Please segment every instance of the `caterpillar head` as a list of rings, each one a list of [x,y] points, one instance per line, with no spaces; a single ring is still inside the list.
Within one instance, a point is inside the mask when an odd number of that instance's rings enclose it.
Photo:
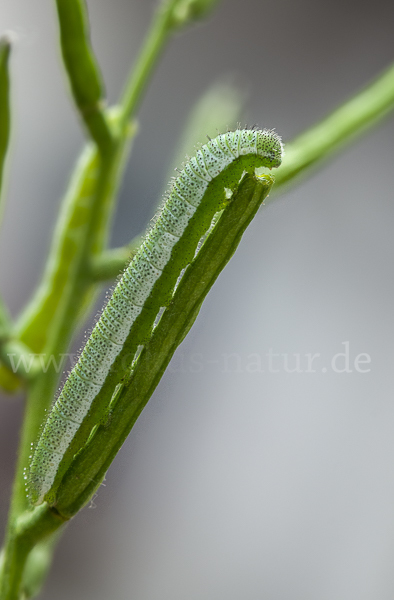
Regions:
[[[270,168],[275,167],[279,167],[281,163],[283,154],[283,145],[280,137],[274,131],[265,129],[256,131],[256,148],[257,154],[266,158],[268,162],[267,166]]]

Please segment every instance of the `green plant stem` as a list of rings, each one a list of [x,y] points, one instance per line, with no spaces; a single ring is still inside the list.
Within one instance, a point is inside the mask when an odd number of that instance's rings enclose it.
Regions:
[[[173,33],[194,21],[206,17],[220,0],[162,0],[156,10],[152,24],[137,61],[131,71],[120,102],[122,113],[122,118],[124,122],[135,115],[137,109],[143,93],[150,78],[158,58],[162,53],[165,45]]]
[[[4,168],[8,149],[10,130],[10,113],[9,90],[10,86],[8,65],[11,45],[7,37],[0,38],[0,221],[3,210],[3,204],[2,199],[3,193]],[[0,297],[0,353],[4,353],[4,343],[9,337],[12,325],[10,316],[7,308],[1,296]]]
[[[135,115],[137,109],[143,93],[150,79],[153,70],[157,63],[159,57],[162,53],[165,45],[173,32],[173,10],[179,0],[170,0],[169,2],[160,4],[157,9],[150,29],[148,35],[145,40],[137,61],[131,71],[120,102],[121,112],[121,118],[124,123]]]
[[[0,125],[0,185],[0,217],[2,212],[2,206],[1,199],[2,187],[4,177],[3,172],[9,143],[10,131],[10,102],[9,98],[10,94],[10,85],[8,64],[11,46],[10,40],[5,36],[0,39]]]
[[[174,26],[180,27],[186,23],[195,20],[205,18],[220,0],[177,0],[176,4],[173,11],[173,18]]]
[[[8,309],[5,304],[3,300],[0,295],[0,342],[8,338],[10,334],[12,327],[12,322],[9,313]]]
[[[70,342],[70,335],[94,295],[88,272],[88,265],[92,255],[101,253],[106,244],[115,195],[129,146],[125,139],[119,144],[118,152],[108,156],[100,158],[96,149],[92,144],[87,147],[80,160],[62,204],[43,278],[36,292],[18,320],[10,335],[30,348],[32,353],[41,354],[49,360],[52,355],[56,362],[67,349],[64,343]],[[50,395],[45,402],[45,409],[49,406],[51,399]],[[60,347],[58,343],[59,339],[64,340]],[[66,320],[73,314],[71,322]],[[79,297],[79,302],[75,302],[75,297]]]
[[[112,278],[115,271],[119,275],[132,258],[140,246],[142,240],[142,236],[136,236],[128,245],[121,247],[107,250],[100,255],[92,260],[90,267],[90,276],[94,282],[105,281]]]
[[[94,147],[90,146],[86,150],[78,164],[63,203],[54,234],[51,249],[42,281],[30,303],[19,318],[16,328],[19,337],[32,348],[34,352],[40,353],[45,351],[51,345],[52,330],[53,324],[62,321],[66,307],[70,302],[69,295],[73,293],[74,280],[85,259],[85,241],[88,236],[93,215],[94,208],[101,209],[100,205],[103,199],[98,197],[98,180],[100,167],[98,155]]]
[[[13,324],[7,308],[0,296],[0,358],[3,368],[6,367],[19,379],[21,383],[25,380],[32,380],[37,374],[39,369],[39,365],[32,353],[30,348],[18,339],[13,338]],[[2,377],[5,373],[0,373],[0,386],[2,383]]]
[[[275,191],[274,196],[283,185],[294,182],[295,178],[306,173],[309,169],[322,162],[388,115],[394,108],[394,63],[368,86],[321,121],[296,138],[293,142],[286,144],[285,155],[281,166],[277,171]]]
[[[10,338],[4,341],[0,346],[0,358],[3,364],[11,370],[13,374],[18,376],[20,378],[21,382],[33,380],[39,373],[42,370],[41,363],[38,357],[34,355],[29,347],[19,340]]]
[[[35,545],[39,542],[55,532],[64,524],[64,520],[56,511],[52,510],[46,505],[43,505],[27,513],[13,523],[12,532],[0,575],[0,596],[1,600],[21,600],[20,590],[22,582],[25,563],[30,552]]]
[[[52,556],[55,548],[61,536],[62,528],[60,525],[59,528],[41,541],[34,545],[27,559],[25,570],[23,574],[23,592],[26,598],[33,598],[39,593],[49,571],[52,561]]]

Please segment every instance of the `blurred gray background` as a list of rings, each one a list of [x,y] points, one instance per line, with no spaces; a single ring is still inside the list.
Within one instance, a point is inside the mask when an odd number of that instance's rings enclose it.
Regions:
[[[394,593],[394,386],[393,381],[394,223],[394,118],[390,118],[312,177],[261,210],[205,302],[198,319],[109,472],[95,502],[71,522],[58,549],[43,600],[100,600],[261,600],[392,600]],[[173,150],[193,101],[218,79],[229,77],[249,93],[246,122],[276,128],[286,142],[360,88],[393,60],[394,3],[390,0],[362,1],[224,0],[209,21],[175,38],[167,49],[140,111],[140,129],[123,186],[112,238],[115,246],[126,242],[147,223],[165,183]],[[1,232],[0,288],[14,315],[20,311],[39,280],[61,196],[83,138],[65,87],[57,46],[57,27],[51,1],[3,0],[0,13],[0,30],[14,29],[19,39],[12,61],[14,113],[12,158],[5,219]],[[110,100],[115,101],[148,26],[155,1],[97,0],[89,2],[94,44],[102,66]],[[5,522],[22,411],[22,398],[2,397],[0,405],[0,534]],[[331,359],[348,347],[351,372],[334,372]],[[357,372],[353,363],[360,353],[367,353],[372,361]],[[307,372],[306,354],[318,354],[314,372]],[[288,372],[296,367],[296,354],[300,354],[300,372]],[[344,357],[336,357],[337,370],[344,367]],[[275,355],[270,373],[268,353]]]

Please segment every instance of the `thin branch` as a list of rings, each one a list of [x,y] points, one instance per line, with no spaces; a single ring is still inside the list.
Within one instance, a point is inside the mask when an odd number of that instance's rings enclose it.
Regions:
[[[96,282],[101,281],[105,281],[113,279],[119,275],[130,261],[140,245],[142,240],[142,236],[136,236],[128,245],[113,249],[108,250],[92,260],[90,271],[91,279]]]
[[[394,63],[368,86],[338,108],[323,120],[309,129],[294,140],[286,145],[284,158],[281,167],[277,170],[275,190],[273,195],[276,196],[279,188],[302,175],[310,168],[325,160],[368,130],[391,112],[394,108]]]
[[[1,600],[20,600],[21,596],[19,591],[21,587],[25,563],[28,556],[32,548],[39,542],[55,532],[64,524],[65,520],[59,514],[52,510],[45,504],[31,511],[27,512],[14,522],[12,529],[9,532],[9,541],[7,554],[5,555],[0,575],[0,594]]]
[[[40,372],[42,372],[42,365],[38,357],[22,342],[20,340],[11,338],[4,341],[0,346],[0,358],[3,364],[15,375],[22,381],[30,381],[37,377]]]
[[[136,63],[131,71],[119,104],[121,108],[123,122],[134,116],[158,58],[162,53],[167,42],[174,32],[184,27],[195,20],[203,18],[218,4],[219,0],[167,0],[160,3],[157,9],[149,32]]]
[[[167,3],[161,3],[157,9],[152,23],[148,35],[145,40],[136,63],[131,70],[123,95],[119,103],[121,110],[121,118],[124,123],[135,115],[136,110],[151,76],[153,70],[157,63],[157,59],[161,54],[172,32],[172,10],[179,0],[171,0]]]
[[[7,36],[3,36],[0,40],[0,125],[0,202],[1,204],[1,199],[4,175],[3,176],[5,162],[8,148],[10,132],[10,102],[9,100],[10,86],[8,65],[11,43]],[[2,211],[1,205],[0,205],[0,216]]]
[[[8,339],[10,335],[12,324],[11,318],[8,309],[5,304],[3,300],[0,295],[0,344],[4,340]]]

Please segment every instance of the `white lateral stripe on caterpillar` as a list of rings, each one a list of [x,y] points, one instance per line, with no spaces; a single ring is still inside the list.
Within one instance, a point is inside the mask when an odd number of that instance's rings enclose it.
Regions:
[[[47,419],[33,455],[29,475],[29,493],[32,504],[41,504],[53,485],[61,460],[109,373],[111,366],[121,351],[132,326],[139,315],[154,286],[171,258],[174,247],[182,236],[190,220],[196,212],[211,181],[240,156],[257,155],[266,159],[266,166],[273,167],[279,166],[283,148],[279,137],[270,130],[238,130],[220,135],[200,148],[174,181],[169,195],[157,220],[129,265],[125,270],[72,371],[66,381]]]

